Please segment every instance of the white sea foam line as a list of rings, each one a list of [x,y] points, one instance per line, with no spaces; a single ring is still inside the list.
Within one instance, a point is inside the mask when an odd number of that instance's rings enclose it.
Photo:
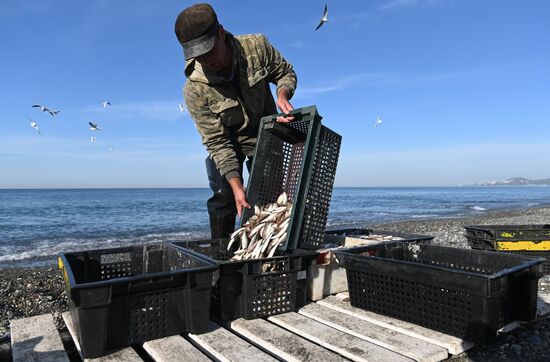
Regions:
[[[469,208],[475,210],[480,211],[486,211],[486,208],[484,208],[480,206],[474,205],[476,206],[472,206]]]
[[[133,237],[117,239],[110,238],[101,240],[93,239],[70,239],[70,241],[52,240],[44,241],[30,245],[31,250],[24,250],[24,246],[19,245],[12,248],[4,247],[0,250],[4,251],[0,257],[0,261],[13,261],[31,258],[57,255],[60,252],[90,249],[96,249],[125,246],[138,243],[149,242],[156,242],[176,236],[194,236],[199,237],[203,234],[187,232],[174,232],[176,233],[158,234],[149,234],[134,238]]]

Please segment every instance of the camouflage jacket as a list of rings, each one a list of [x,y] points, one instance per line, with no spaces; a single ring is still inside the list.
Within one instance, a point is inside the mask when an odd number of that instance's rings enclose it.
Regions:
[[[269,42],[262,34],[234,36],[226,32],[226,37],[232,47],[239,74],[240,92],[233,87],[231,83],[214,73],[202,68],[199,62],[191,60],[186,63],[185,72],[187,79],[184,89],[184,96],[187,108],[202,138],[202,142],[222,175],[229,179],[240,175],[240,166],[245,157],[253,154],[261,117],[277,113],[275,102],[269,86],[270,82],[277,85],[277,93],[281,87],[287,88],[291,97],[295,91],[297,79],[293,68]]]

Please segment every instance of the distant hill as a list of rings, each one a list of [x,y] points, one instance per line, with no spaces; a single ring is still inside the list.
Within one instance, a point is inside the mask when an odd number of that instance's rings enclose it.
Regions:
[[[515,177],[504,180],[488,181],[476,184],[474,186],[493,186],[508,185],[512,186],[525,185],[550,185],[550,178],[545,179],[533,180],[521,177]]]

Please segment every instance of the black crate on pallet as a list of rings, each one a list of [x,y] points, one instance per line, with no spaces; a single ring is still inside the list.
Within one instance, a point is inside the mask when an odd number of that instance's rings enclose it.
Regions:
[[[345,240],[347,237],[352,238],[359,238],[363,236],[379,235],[384,236],[393,236],[401,238],[399,241],[406,242],[426,244],[431,244],[434,237],[425,235],[411,234],[389,231],[368,229],[352,228],[348,228],[342,229],[325,230],[325,243],[331,243],[340,246],[345,245]]]
[[[538,279],[541,275],[539,269],[540,259],[535,260],[516,255],[447,247],[397,242],[389,242],[375,245],[341,250],[335,252],[340,265],[346,268],[351,304],[356,307],[404,320],[484,345],[492,340],[500,328],[516,320],[531,321],[536,317]]]
[[[206,258],[219,264],[218,279],[212,290],[211,317],[219,321],[233,320],[238,318],[253,319],[294,311],[298,308],[306,304],[306,289],[307,269],[315,261],[317,253],[311,251],[297,250],[284,255],[267,258],[238,261],[229,260],[237,249],[236,242],[230,250],[226,250],[230,239],[213,239],[211,240],[201,240],[177,242],[172,243],[178,247],[190,249],[200,253]]]
[[[208,327],[212,277],[218,266],[194,252],[180,249],[168,244],[147,244],[135,246],[107,249],[60,253],[58,261],[65,280],[71,315],[79,339],[83,358],[94,358],[104,355],[107,351],[167,336],[186,332],[193,333],[205,333]]]
[[[277,122],[278,114],[262,118],[247,190],[247,200],[253,206],[257,205],[262,206],[274,202],[284,190],[293,202],[293,207],[286,240],[279,246],[279,250],[283,250],[300,248],[314,250],[319,248],[324,243],[323,236],[326,224],[341,142],[341,136],[321,124],[321,119],[315,106],[292,110],[295,121],[287,124]],[[244,210],[242,221],[243,225],[253,214],[254,208]]]

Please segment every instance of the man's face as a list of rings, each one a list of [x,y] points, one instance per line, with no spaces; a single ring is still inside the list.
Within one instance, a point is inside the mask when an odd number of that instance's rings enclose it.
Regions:
[[[231,64],[231,55],[227,46],[225,42],[225,33],[221,27],[220,30],[217,34],[213,48],[207,53],[202,55],[195,58],[202,66],[212,71],[218,72],[228,68]]]

